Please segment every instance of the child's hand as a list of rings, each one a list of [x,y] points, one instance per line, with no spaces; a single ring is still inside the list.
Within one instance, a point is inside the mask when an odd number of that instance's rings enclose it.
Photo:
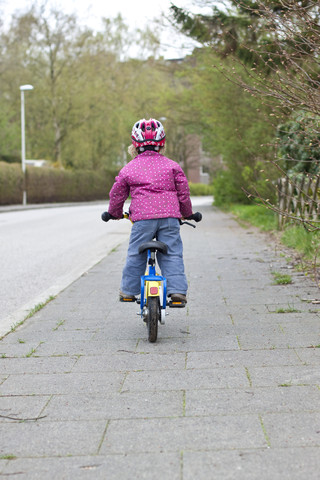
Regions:
[[[186,216],[186,220],[194,220],[196,222],[200,222],[202,219],[202,214],[199,212],[195,212],[197,213],[191,213],[193,214],[187,217]]]
[[[111,219],[115,219],[115,217],[114,217],[108,212],[104,212],[101,214],[101,218],[104,222],[108,222]]]

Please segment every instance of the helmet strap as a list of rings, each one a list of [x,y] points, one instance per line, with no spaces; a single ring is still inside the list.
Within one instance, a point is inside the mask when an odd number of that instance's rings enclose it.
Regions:
[[[139,152],[141,152],[141,153],[148,150],[149,151],[159,151],[160,149],[160,147],[155,145],[147,145],[143,147],[139,147]]]

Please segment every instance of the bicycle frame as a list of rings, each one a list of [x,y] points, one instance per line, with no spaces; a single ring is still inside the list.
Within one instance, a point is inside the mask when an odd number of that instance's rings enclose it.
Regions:
[[[145,275],[141,277],[141,286],[140,309],[140,314],[143,319],[145,308],[149,307],[148,306],[148,297],[159,297],[160,304],[161,310],[161,323],[164,323],[166,305],[167,289],[167,282],[165,277],[156,273],[155,260],[156,256],[155,252],[148,250],[147,255],[147,270]]]
[[[140,253],[147,252],[147,266],[145,274],[141,278],[141,282],[140,313],[142,320],[146,323],[148,331],[148,341],[153,342],[157,341],[158,323],[165,324],[166,309],[167,303],[167,282],[165,277],[156,273],[156,251],[166,254],[168,253],[168,246],[160,241],[156,240],[147,242],[141,244],[138,249]],[[168,302],[169,307],[179,308],[184,307],[186,302],[182,300]],[[202,218],[201,212],[197,212],[186,218],[199,222]],[[101,216],[102,220],[107,222],[111,219],[116,219],[108,212],[104,212]],[[126,301],[139,303],[135,296],[129,296]],[[180,219],[180,225],[187,224],[195,228],[195,225]],[[129,214],[124,212],[123,217],[129,219]],[[122,296],[120,294],[120,301],[125,301]]]

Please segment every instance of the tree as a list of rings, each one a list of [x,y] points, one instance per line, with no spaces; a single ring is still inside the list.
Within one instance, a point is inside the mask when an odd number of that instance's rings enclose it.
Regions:
[[[225,81],[218,71],[212,68],[213,55],[211,49],[207,48],[193,53],[196,60],[196,69],[193,63],[187,74],[192,86],[185,93],[186,99],[184,103],[190,108],[203,139],[204,149],[213,156],[221,155],[223,159],[223,170],[228,170],[229,194],[229,201],[245,201],[246,197],[241,190],[241,186],[261,181],[262,160],[265,156],[265,149],[261,144],[261,138],[271,140],[273,133],[273,128],[267,120],[268,108],[262,108],[258,101],[241,89],[238,85]],[[224,180],[226,179],[226,173],[222,173]],[[221,183],[222,188],[226,191],[226,187]],[[216,201],[218,201],[218,195],[216,191]]]
[[[173,19],[180,27],[182,31],[201,40],[208,45],[222,58],[228,56],[243,68],[246,76],[241,76],[230,68],[230,64],[216,63],[216,67],[230,80],[238,84],[246,90],[270,103],[273,108],[279,108],[290,112],[298,108],[317,114],[320,112],[319,87],[320,59],[319,55],[320,33],[319,23],[320,15],[320,6],[317,0],[305,0],[295,1],[289,0],[267,1],[233,0],[228,3],[229,9],[223,11],[214,6],[212,16],[193,15],[172,5]]]
[[[279,162],[284,171],[290,176],[294,176],[300,173],[306,173],[316,175],[320,174],[320,122],[318,117],[310,113],[306,113],[302,111],[297,111],[292,118],[283,124],[278,126],[277,136],[278,140],[278,148]]]
[[[40,158],[52,158],[61,168],[62,164],[61,152],[62,142],[72,127],[71,115],[73,111],[74,100],[78,94],[77,87],[79,83],[75,66],[78,54],[86,37],[78,28],[75,15],[65,15],[56,10],[47,10],[45,6],[33,7],[23,15],[13,17],[11,24],[7,32],[2,33],[2,43],[3,52],[0,78],[8,100],[11,99],[12,110],[16,113],[16,121],[19,121],[19,84],[31,83],[35,88],[35,94],[28,96],[28,107],[27,138],[32,140],[32,153]]]
[[[3,121],[15,124],[14,132],[19,132],[20,122],[19,85],[27,83],[34,85],[35,90],[27,99],[27,150],[33,158],[45,158],[54,161],[59,168],[99,168],[123,164],[126,159],[126,138],[130,139],[129,132],[137,116],[152,106],[156,111],[161,109],[159,96],[167,86],[165,69],[155,60],[142,61],[128,58],[127,46],[134,43],[140,55],[142,51],[155,52],[158,45],[150,31],[131,32],[120,16],[114,19],[105,19],[102,30],[96,33],[78,26],[76,15],[66,15],[60,11],[43,6],[33,7],[25,14],[14,17],[8,31],[1,31],[0,80],[3,106]],[[19,155],[20,143],[19,134],[14,134],[14,155]],[[9,140],[4,148],[2,144],[0,152],[8,153],[13,147]],[[12,111],[12,118],[4,114]]]
[[[30,68],[34,74],[38,87],[39,95],[42,100],[42,108],[51,124],[53,135],[52,141],[53,145],[52,152],[53,161],[61,168],[63,166],[62,159],[62,144],[69,132],[80,122],[85,120],[79,108],[78,98],[81,94],[83,83],[83,78],[79,77],[78,60],[82,50],[91,32],[87,31],[81,31],[77,25],[77,18],[73,15],[66,15],[54,9],[47,12],[43,5],[38,12],[32,12],[34,21],[31,36],[33,48],[29,53]]]
[[[204,45],[209,45],[212,51],[212,57],[215,68],[227,79],[234,84],[239,86],[250,95],[257,98],[262,108],[269,107],[271,110],[269,115],[273,124],[275,140],[271,142],[262,137],[261,143],[269,144],[266,154],[269,163],[285,165],[281,156],[281,150],[277,150],[277,143],[281,133],[281,125],[294,114],[299,111],[310,112],[308,133],[313,130],[312,139],[319,138],[319,122],[313,121],[312,128],[309,123],[319,115],[320,101],[320,71],[319,58],[320,30],[319,26],[320,10],[320,2],[313,0],[304,0],[294,1],[290,0],[264,1],[234,0],[227,3],[228,8],[223,10],[213,6],[212,15],[195,15],[172,6],[173,20],[186,33],[201,40]],[[259,193],[256,186],[251,191],[263,201],[264,195]],[[219,57],[220,61],[215,60],[213,52]],[[290,159],[300,163],[299,157]]]

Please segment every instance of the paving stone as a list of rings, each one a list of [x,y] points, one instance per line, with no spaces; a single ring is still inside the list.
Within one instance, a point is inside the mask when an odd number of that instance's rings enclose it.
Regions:
[[[109,394],[100,394],[94,393],[90,394],[64,395],[54,395],[47,404],[45,409],[42,414],[46,416],[45,421],[92,420],[128,418],[146,418],[183,416],[184,392],[178,391],[132,392],[124,391],[123,393]]]
[[[214,478],[219,479],[231,480],[235,478],[238,480],[285,480],[300,480],[305,477],[309,480],[317,480],[319,477],[320,457],[318,448],[303,447],[301,448],[293,448],[238,450],[221,450],[206,452],[184,452],[183,457],[183,480],[205,480]]]
[[[62,342],[45,342],[38,347],[36,352],[38,357],[58,356],[65,355],[63,356],[102,355],[106,353],[116,353],[119,351],[124,350],[135,351],[139,338],[132,338],[125,340],[118,340],[116,339],[107,341],[106,339],[99,341],[92,341],[88,342],[82,341]]]
[[[49,331],[30,331],[18,332],[11,336],[9,335],[6,343],[8,345],[17,343],[26,342],[30,343],[35,342],[39,344],[42,342],[50,341],[54,342],[65,341],[89,341],[94,335],[96,331],[86,329],[67,331],[61,328],[57,330],[50,329]]]
[[[287,334],[270,334],[264,335],[263,333],[257,334],[245,334],[239,333],[238,337],[242,349],[252,349],[263,348],[267,349],[280,348],[297,348],[302,347],[309,348],[312,346],[318,345],[320,341],[320,334],[307,334],[303,335]]]
[[[285,334],[298,335],[310,334],[319,335],[319,327],[320,323],[318,317],[314,315],[315,318],[311,319],[312,318],[301,318],[299,322],[291,321],[293,322],[279,322]],[[319,341],[320,343],[320,336]]]
[[[114,354],[95,356],[82,356],[77,362],[72,371],[75,372],[91,372],[124,371],[151,370],[155,372],[158,370],[168,370],[185,369],[186,356],[185,353],[162,353],[146,353],[128,352],[130,351]]]
[[[187,390],[185,397],[185,411],[187,416],[210,415],[234,415],[255,413],[257,414],[281,412],[287,412],[320,411],[320,392],[317,387],[301,386],[293,386],[289,388],[284,387],[235,389]]]
[[[319,332],[320,308],[310,302],[319,297],[317,286],[308,278],[288,269],[286,259],[280,257],[272,242],[254,229],[243,229],[228,215],[210,207],[203,207],[203,221],[194,232],[182,227],[186,271],[189,283],[188,302],[186,309],[170,309],[165,325],[159,325],[158,342],[148,343],[146,328],[137,313],[139,306],[118,303],[118,293],[121,273],[127,250],[127,241],[19,327],[0,341],[0,474],[20,479],[140,479],[183,480],[196,479],[314,479],[319,477],[320,449],[319,432],[320,398],[320,339]],[[291,274],[295,283],[285,286],[273,285],[272,270]]]
[[[198,322],[189,323],[188,331],[191,336],[204,337],[224,337],[232,334],[235,338],[236,332],[235,327],[226,319],[225,323],[223,324],[216,325],[213,317],[210,325],[210,323],[207,325],[202,323],[202,321],[200,325]]]
[[[13,344],[0,341],[0,369],[1,367],[1,361],[5,359],[5,358],[26,357],[31,351],[35,350],[39,347],[39,343],[31,341],[32,342],[20,343],[18,342]]]
[[[233,325],[232,318],[228,312],[225,307],[219,308],[212,310],[199,309],[196,314],[192,314],[192,323],[190,318],[187,319],[188,325],[198,326],[198,328],[209,326],[222,326],[225,328],[229,327]],[[171,319],[172,318],[168,317],[168,324]],[[198,320],[201,319],[201,321]]]
[[[52,458],[46,458],[20,459],[3,462],[7,464],[3,468],[3,475],[12,478],[16,477],[23,480],[41,480],[46,479],[55,480],[70,479],[85,480],[94,478],[96,480],[132,480],[133,476],[138,479],[149,480],[154,480],[159,474],[162,480],[181,480],[181,462],[180,453],[164,453],[148,454],[140,453],[142,454],[129,455],[79,456]]]
[[[308,314],[315,311],[314,310],[314,309],[304,302],[301,301],[299,296],[297,294],[297,297],[292,299],[292,301],[291,302],[289,298],[287,301],[280,302],[280,301],[276,303],[274,299],[268,303],[266,303],[266,308],[268,313],[276,312],[280,309],[286,310],[284,309],[292,308],[305,313]],[[289,319],[291,318],[291,314],[288,318]]]
[[[292,314],[257,314],[259,315],[249,317],[238,322],[237,318],[232,317],[236,332],[250,334],[263,329],[265,332],[270,331],[273,329],[279,333],[290,334],[306,334],[308,333],[317,334],[319,329],[319,319],[315,315],[308,317],[308,314],[301,314],[297,317]]]
[[[32,418],[34,419],[42,416],[42,412],[51,397],[48,395],[44,395],[38,396],[34,395],[30,396],[15,396],[10,395],[6,396],[0,396],[0,422],[6,422],[12,423],[13,419],[17,419],[17,421],[21,421]]]
[[[181,390],[210,388],[243,387],[248,386],[248,379],[244,368],[234,368],[227,370],[223,367],[209,370],[205,369],[189,370],[175,370],[159,371],[155,374],[147,371],[141,372],[130,372],[126,378],[123,387],[123,391],[143,391],[148,390],[153,391],[159,389],[159,385],[162,385],[162,389],[169,390],[176,389]]]
[[[298,366],[279,366],[257,367],[250,367],[249,370],[250,378],[253,386],[260,386],[303,385],[315,385],[320,384],[320,369],[316,366],[309,366],[302,365]]]
[[[320,412],[300,412],[302,411],[294,413],[282,413],[281,416],[278,414],[266,414],[262,416],[263,423],[272,447],[298,447],[315,446],[319,447],[320,443],[320,430],[319,426],[320,422]]]
[[[254,306],[257,305],[267,305],[275,310],[280,307],[277,305],[296,305],[298,302],[300,306],[300,303],[295,295],[289,294],[280,296],[276,295],[268,296],[262,292],[259,294],[250,294],[250,304]],[[248,300],[248,296],[243,293],[237,294],[231,291],[225,292],[224,293],[227,297],[226,304],[232,306],[237,305],[235,306],[247,305]]]
[[[293,349],[278,349],[276,350],[249,350],[209,352],[188,352],[186,365],[188,369],[201,368],[235,367],[241,365],[246,367],[257,366],[265,367],[263,366],[300,365],[303,363]]]
[[[258,416],[244,416],[231,416],[196,418],[186,418],[130,420],[119,420],[111,421],[107,430],[105,440],[101,448],[101,454],[133,452],[178,452],[182,450],[211,450],[215,448],[238,448],[263,447],[267,446]],[[122,435],[125,430],[126,436]]]
[[[98,452],[100,443],[103,437],[106,426],[106,421],[50,422],[39,422],[11,423],[0,423],[0,435],[1,441],[0,452],[0,456],[11,455],[26,457],[58,456],[79,455],[93,455]]]
[[[54,373],[66,373],[71,371],[77,360],[77,357],[48,357],[36,358],[32,356],[28,358],[5,358],[0,360],[0,367],[2,372],[6,374],[23,374],[28,373],[32,374],[47,373],[45,374]]]
[[[9,462],[10,461],[5,458],[0,458],[0,474],[2,474],[3,473],[5,468]]]
[[[55,394],[82,393],[93,391],[97,393],[104,393],[117,392],[121,387],[124,378],[124,374],[116,372],[101,372],[97,373],[94,372],[90,373],[45,374],[39,374],[33,375],[29,374],[19,375],[11,375],[0,385],[0,395],[28,395]]]
[[[200,351],[210,351],[239,350],[239,345],[236,336],[212,337],[194,337],[190,338],[190,335],[186,334],[182,339],[177,339],[174,337],[162,337],[162,333],[159,333],[159,342],[155,345],[151,345],[146,338],[141,338],[137,346],[137,351],[144,352],[177,352]]]
[[[305,348],[300,348],[296,349],[297,354],[303,363],[310,364],[318,365],[319,367],[320,361],[320,350],[319,346],[313,346],[315,347]]]

